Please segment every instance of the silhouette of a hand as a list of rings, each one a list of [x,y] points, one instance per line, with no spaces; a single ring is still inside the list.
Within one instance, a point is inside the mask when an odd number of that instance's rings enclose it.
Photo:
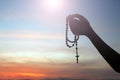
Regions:
[[[90,25],[87,19],[82,16],[83,15],[75,14],[71,14],[73,15],[69,15],[67,18],[67,22],[68,22],[72,32],[74,33],[72,34],[79,35],[84,35],[88,36],[92,31],[93,33],[93,30]]]
[[[67,25],[68,23],[70,27],[72,32],[73,32],[74,35],[86,35],[91,41],[96,48],[103,57],[108,63],[116,72],[120,73],[120,54],[118,53],[106,44],[94,31],[91,27],[88,21],[86,20],[88,19],[86,19],[82,16],[78,14],[72,14],[74,15],[69,15],[67,18]]]

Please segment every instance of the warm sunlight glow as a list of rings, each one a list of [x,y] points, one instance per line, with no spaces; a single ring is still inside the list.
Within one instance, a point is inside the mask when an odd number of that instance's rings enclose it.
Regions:
[[[48,0],[48,2],[46,2],[50,5],[48,6],[55,7],[60,4],[59,3],[60,0]]]
[[[42,77],[47,76],[45,74],[41,74],[31,73],[19,73],[19,75],[29,77]]]
[[[53,11],[51,12],[56,11],[60,11],[62,9],[63,5],[63,0],[43,0],[43,5],[44,9],[46,9],[48,11]]]
[[[25,77],[33,78],[37,78],[46,77],[47,75],[46,74],[36,73],[26,73],[28,72],[24,73],[26,72],[21,73],[17,73],[7,72],[5,73],[0,73],[0,78],[24,78],[22,77],[26,78]]]

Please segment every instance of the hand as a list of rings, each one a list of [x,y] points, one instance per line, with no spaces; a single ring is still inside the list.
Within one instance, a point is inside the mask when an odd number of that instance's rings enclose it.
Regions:
[[[88,21],[87,22],[87,18],[86,20],[82,15],[76,14],[71,14],[73,15],[69,15],[67,18],[67,23],[68,23],[70,27],[72,32],[74,33],[72,34],[79,35],[84,35],[88,36],[92,31],[93,33],[93,30],[90,25]]]

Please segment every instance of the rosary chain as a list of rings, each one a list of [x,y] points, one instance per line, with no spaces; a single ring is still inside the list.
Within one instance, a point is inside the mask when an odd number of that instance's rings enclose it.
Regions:
[[[74,41],[69,40],[68,37],[68,22],[66,25],[66,45],[70,48],[74,46],[76,43],[76,56],[75,56],[78,64],[78,57],[79,59],[78,50],[78,46],[77,42],[79,38],[79,35],[75,35],[74,40]],[[68,42],[73,44],[72,45],[68,44]]]

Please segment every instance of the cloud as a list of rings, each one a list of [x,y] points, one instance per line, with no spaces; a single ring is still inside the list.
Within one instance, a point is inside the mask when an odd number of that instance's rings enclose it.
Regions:
[[[19,78],[24,78],[20,76],[19,76],[22,72],[22,74],[24,73],[29,76],[33,74],[33,75],[38,74],[43,75],[47,75],[43,77],[43,80],[102,80],[107,79],[107,80],[111,79],[115,80],[113,79],[117,79],[119,80],[120,76],[110,68],[95,68],[94,66],[93,68],[88,64],[92,64],[88,62],[88,63],[84,62],[84,64],[87,63],[85,64],[87,65],[83,65],[83,63],[75,64],[77,63],[61,64],[54,64],[50,63],[52,64],[37,62],[32,62],[20,63],[10,62],[6,62],[8,61],[4,59],[0,59],[0,65],[1,63],[0,68],[1,72],[0,73],[1,76],[0,77],[2,78],[3,73],[5,77],[5,74],[9,76],[9,77],[13,75],[9,75],[12,74],[10,73],[18,75]],[[97,65],[95,66],[97,67]],[[6,78],[8,78],[7,76]],[[27,74],[28,73],[30,74]]]
[[[84,79],[81,78],[77,79],[74,78],[46,78],[41,80],[89,80],[87,79],[82,78]]]
[[[119,79],[115,78],[109,78],[107,79],[101,79],[104,80],[120,80],[120,77]]]
[[[30,34],[24,34],[20,33],[22,34],[18,33],[1,33],[0,36],[0,38],[9,38],[22,39],[63,39],[63,35],[59,34],[39,34],[35,33],[34,35],[34,33]]]
[[[109,78],[107,79],[100,79],[103,80],[120,80],[120,78]]]

